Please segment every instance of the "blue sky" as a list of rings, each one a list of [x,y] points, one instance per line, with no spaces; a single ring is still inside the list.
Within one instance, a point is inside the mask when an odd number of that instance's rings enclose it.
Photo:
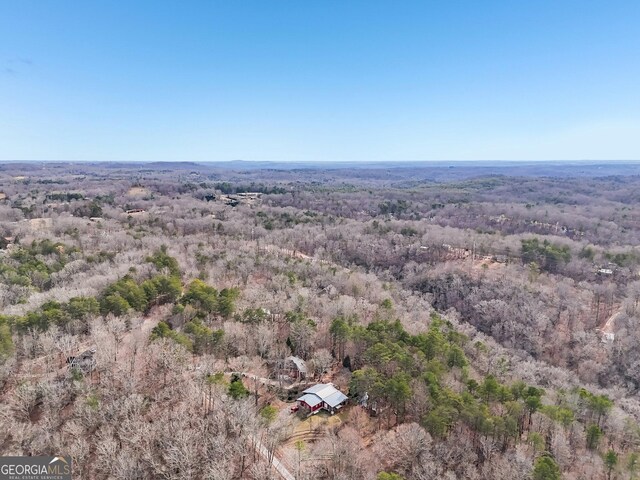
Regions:
[[[640,3],[636,1],[399,1],[126,1],[0,1],[0,159],[208,161],[233,160],[315,161],[640,159]]]

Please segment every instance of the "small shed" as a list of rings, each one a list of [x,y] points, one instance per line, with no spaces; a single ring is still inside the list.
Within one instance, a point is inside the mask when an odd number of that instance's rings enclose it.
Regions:
[[[612,343],[615,339],[615,334],[612,332],[603,332],[601,338],[601,342],[604,343]]]

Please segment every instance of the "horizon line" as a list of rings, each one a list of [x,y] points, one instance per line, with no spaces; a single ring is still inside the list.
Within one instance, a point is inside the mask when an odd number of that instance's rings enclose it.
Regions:
[[[452,159],[434,160],[245,160],[241,159],[225,160],[110,160],[76,160],[54,159],[22,159],[0,160],[0,164],[5,163],[163,163],[196,164],[232,163],[301,164],[415,164],[467,163],[517,163],[521,164],[534,163],[574,163],[583,164],[604,163],[640,163],[640,159],[552,159],[530,160],[515,159],[511,160],[503,159],[485,159],[463,160]]]

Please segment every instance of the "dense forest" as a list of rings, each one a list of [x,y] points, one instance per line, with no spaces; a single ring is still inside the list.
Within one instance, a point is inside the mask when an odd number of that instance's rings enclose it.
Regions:
[[[640,173],[636,165],[505,165],[497,167],[461,165],[333,165],[322,167],[232,164],[4,163],[0,167],[0,448],[2,455],[71,455],[76,478],[419,480],[434,479],[632,479],[640,477]],[[308,415],[295,401],[306,387],[329,382],[349,397],[341,410]],[[306,366],[291,376],[290,358]]]

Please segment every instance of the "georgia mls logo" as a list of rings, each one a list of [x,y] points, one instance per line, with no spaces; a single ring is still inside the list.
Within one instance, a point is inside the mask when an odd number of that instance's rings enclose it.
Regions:
[[[59,456],[47,457],[42,456],[38,457],[0,457],[0,480],[71,480],[71,458],[67,456]]]

